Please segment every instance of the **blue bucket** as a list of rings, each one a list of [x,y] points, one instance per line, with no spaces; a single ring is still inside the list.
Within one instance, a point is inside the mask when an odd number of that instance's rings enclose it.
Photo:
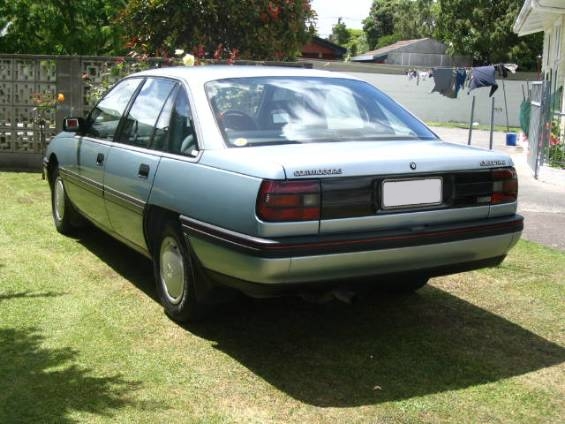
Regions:
[[[509,146],[516,146],[516,140],[517,136],[516,133],[506,133],[506,145]]]

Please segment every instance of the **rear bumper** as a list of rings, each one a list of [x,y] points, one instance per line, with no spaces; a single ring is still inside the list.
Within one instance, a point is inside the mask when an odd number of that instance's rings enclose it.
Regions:
[[[511,217],[484,220],[462,224],[425,227],[415,229],[368,233],[359,233],[354,235],[299,238],[295,237],[275,240],[253,237],[223,229],[185,217],[181,217],[184,234],[204,268],[217,274],[248,282],[271,285],[328,281],[369,276],[388,275],[417,272],[421,275],[431,276],[448,273],[450,268],[455,272],[492,265],[489,260],[503,258],[520,237],[523,226],[523,218],[517,214]]]

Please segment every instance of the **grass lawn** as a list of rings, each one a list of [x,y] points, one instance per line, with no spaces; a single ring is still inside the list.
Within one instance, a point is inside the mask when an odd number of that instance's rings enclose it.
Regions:
[[[167,319],[155,298],[150,262],[93,228],[76,239],[60,236],[52,226],[48,186],[38,174],[0,173],[0,423],[146,422],[151,423],[406,423],[426,422],[489,423],[562,423],[565,419],[565,253],[525,241],[519,242],[501,267],[435,279],[417,294],[405,297],[370,295],[352,306],[337,303],[315,305],[292,299],[241,302],[221,308],[213,320],[202,324],[182,327]]]

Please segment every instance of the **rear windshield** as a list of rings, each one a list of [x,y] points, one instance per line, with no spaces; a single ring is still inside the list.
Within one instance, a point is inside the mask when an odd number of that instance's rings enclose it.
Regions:
[[[300,77],[251,77],[216,80],[206,84],[206,92],[218,125],[228,146],[233,147],[272,144],[408,139],[423,139],[428,140],[437,138],[428,128],[395,102],[371,85],[361,81],[338,78]]]

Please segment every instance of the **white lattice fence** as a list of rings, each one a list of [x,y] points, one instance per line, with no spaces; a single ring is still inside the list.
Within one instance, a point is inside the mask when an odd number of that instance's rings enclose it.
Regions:
[[[56,61],[48,58],[32,58],[28,57],[20,58],[10,58],[0,57],[0,152],[25,153],[41,153],[41,130],[39,124],[42,118],[45,122],[44,132],[47,140],[56,133],[55,114],[55,108],[39,107],[34,102],[34,98],[56,98]]]
[[[99,83],[112,67],[121,61],[121,59],[109,57],[45,56],[21,55],[0,55],[0,168],[40,168],[44,146],[61,128],[62,121],[65,116],[83,116],[90,110],[88,91],[90,85]],[[59,93],[64,94],[64,101],[60,103],[55,102]],[[84,82],[87,75],[88,83]]]

